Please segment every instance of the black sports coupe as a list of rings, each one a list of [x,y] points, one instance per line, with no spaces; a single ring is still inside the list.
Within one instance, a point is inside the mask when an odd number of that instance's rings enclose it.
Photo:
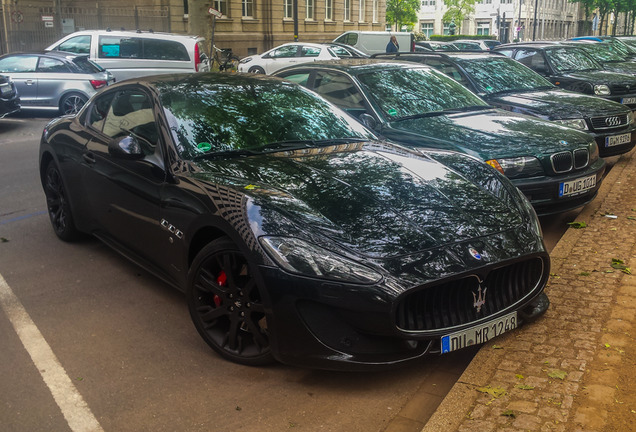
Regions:
[[[329,369],[359,369],[396,365],[433,353],[444,353],[489,340],[545,312],[549,302],[543,291],[549,272],[549,261],[535,213],[525,197],[502,175],[475,158],[448,151],[413,150],[377,140],[373,133],[321,97],[295,84],[267,76],[213,73],[139,78],[110,86],[91,99],[78,114],[54,119],[44,129],[39,155],[41,179],[53,228],[58,237],[68,242],[88,232],[185,293],[193,322],[204,340],[224,358],[255,366],[275,360],[290,364]]]

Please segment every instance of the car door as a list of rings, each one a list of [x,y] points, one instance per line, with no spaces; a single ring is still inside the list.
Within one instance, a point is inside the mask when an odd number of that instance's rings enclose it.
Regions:
[[[39,59],[37,67],[38,80],[37,95],[37,106],[57,107],[59,98],[68,84],[72,79],[72,72],[69,66],[61,60],[42,56]]]
[[[36,69],[37,69],[38,55],[11,55],[0,59],[0,72],[11,77],[17,90],[21,100],[21,104],[26,107],[37,105],[38,79]]]
[[[290,66],[298,62],[299,58],[298,55],[299,45],[290,45],[288,46],[283,46],[270,53],[267,57],[267,61],[264,64],[266,74],[271,74],[276,71],[285,67]]]
[[[90,104],[86,123],[92,133],[83,156],[85,196],[90,200],[94,218],[99,228],[96,234],[107,241],[112,241],[130,251],[148,258],[155,265],[160,265],[162,258],[161,237],[160,202],[161,192],[166,180],[166,173],[163,163],[163,151],[152,98],[148,93],[134,85],[119,91],[104,92]],[[109,149],[109,145],[125,138],[134,138],[144,152],[137,157],[117,156]]]

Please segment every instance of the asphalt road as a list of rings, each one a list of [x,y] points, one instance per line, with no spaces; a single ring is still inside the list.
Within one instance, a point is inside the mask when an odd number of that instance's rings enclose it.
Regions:
[[[165,431],[382,431],[410,400],[418,397],[419,414],[423,419],[432,413],[473,356],[472,350],[426,359],[410,367],[375,373],[340,373],[308,370],[278,365],[262,368],[245,367],[222,360],[203,343],[190,321],[184,296],[92,239],[71,245],[57,240],[49,224],[44,195],[39,182],[37,160],[39,138],[47,119],[23,116],[0,120],[0,314],[0,417],[3,431],[137,431],[142,430]],[[546,233],[549,245],[555,243],[563,229],[563,219],[553,218],[541,221],[552,226]]]

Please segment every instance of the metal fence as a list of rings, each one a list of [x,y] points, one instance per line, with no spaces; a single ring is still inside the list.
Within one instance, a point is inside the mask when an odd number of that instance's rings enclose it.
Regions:
[[[84,29],[103,29],[107,28],[118,29],[137,29],[170,32],[170,10],[169,6],[100,7],[99,2],[95,8],[77,7],[61,7],[61,20],[53,20],[56,15],[54,7],[40,7],[20,4],[16,3],[9,5],[5,3],[0,11],[0,54],[11,52],[40,50],[67,34]]]

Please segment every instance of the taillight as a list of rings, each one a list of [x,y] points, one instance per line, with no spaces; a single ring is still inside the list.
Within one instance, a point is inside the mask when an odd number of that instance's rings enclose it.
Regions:
[[[107,85],[107,81],[105,80],[90,80],[90,82],[92,86],[95,90],[99,89]]]
[[[195,67],[195,71],[198,72],[199,70],[200,60],[199,45],[197,42],[195,45],[194,51]]]

